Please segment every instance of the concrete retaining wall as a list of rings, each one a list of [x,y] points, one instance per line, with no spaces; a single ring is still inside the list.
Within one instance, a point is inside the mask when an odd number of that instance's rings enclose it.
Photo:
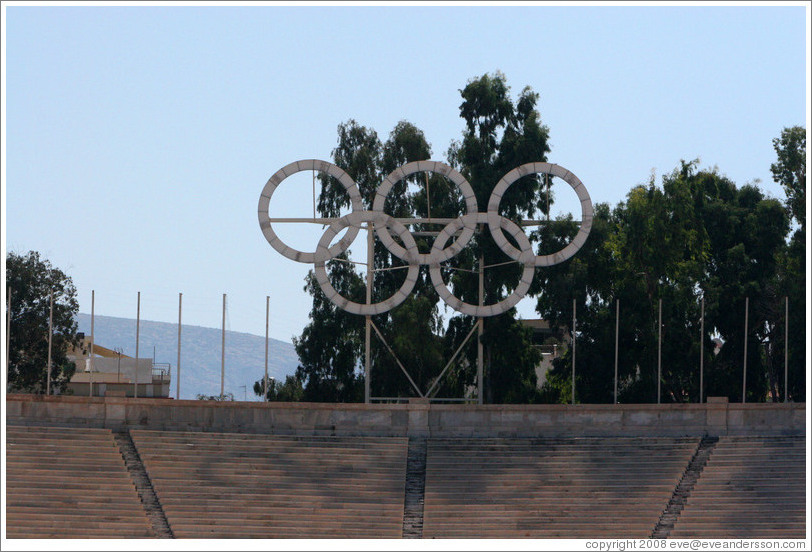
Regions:
[[[729,404],[725,402],[710,402],[706,404],[574,405],[464,405],[430,404],[423,400],[414,400],[408,404],[379,405],[351,404],[224,402],[116,397],[53,397],[13,394],[6,398],[7,423],[13,425],[42,425],[167,430],[278,434],[461,437],[643,436],[752,435],[804,435],[806,431],[806,403],[752,404]]]

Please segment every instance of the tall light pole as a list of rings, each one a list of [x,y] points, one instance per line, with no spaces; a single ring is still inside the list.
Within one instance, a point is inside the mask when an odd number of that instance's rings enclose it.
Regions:
[[[136,351],[135,358],[134,381],[134,398],[137,398],[138,384],[138,374],[139,354],[140,332],[140,290],[137,294],[137,313],[136,336]]]
[[[572,338],[572,385],[571,399],[573,406],[575,403],[575,363],[576,355],[575,357],[576,349],[576,301],[577,300],[573,299],[573,315]]]
[[[662,299],[659,299],[659,307],[658,324],[659,328],[658,333],[658,362],[657,385],[657,403],[660,404],[661,402],[661,376],[662,354],[661,356],[662,348]]]
[[[178,324],[178,335],[177,358],[176,383],[176,399],[179,400],[180,398],[180,384],[181,362],[181,342],[182,320],[182,293],[179,293],[179,301]]]
[[[745,297],[745,319],[744,342],[743,376],[743,382],[742,387],[743,391],[742,398],[742,403],[746,403],[746,381],[747,359],[748,333],[749,301],[749,297]]]
[[[785,296],[785,371],[784,402],[788,402],[788,344],[789,336],[788,327],[789,323],[788,314],[788,296]]]
[[[220,396],[222,400],[224,393],[224,375],[225,371],[224,367],[225,363],[225,336],[226,302],[226,295],[224,292],[223,297],[222,320],[222,329],[221,352],[221,379]]]
[[[51,374],[52,352],[53,323],[53,291],[50,295],[49,320],[48,349],[47,364],[46,370],[47,372],[46,395],[50,395]]]
[[[615,352],[615,358],[614,387],[614,403],[617,404],[618,402],[618,362],[619,328],[619,298],[616,301],[616,329]]]
[[[704,319],[705,299],[703,294],[701,301],[700,328],[700,381],[699,400],[700,404],[703,403],[704,387]]]
[[[268,369],[269,347],[269,296],[266,296],[266,314],[265,337],[265,373],[263,383],[263,401],[267,401],[268,391]]]
[[[11,299],[12,291],[10,287],[7,287],[7,324],[6,347],[6,384],[8,387],[9,379],[9,369],[10,347],[10,339],[11,317]]]
[[[91,335],[90,352],[89,367],[90,371],[89,378],[89,396],[93,397],[93,384],[94,356],[94,350],[95,334],[94,330],[95,308],[95,290],[92,290],[91,303]]]

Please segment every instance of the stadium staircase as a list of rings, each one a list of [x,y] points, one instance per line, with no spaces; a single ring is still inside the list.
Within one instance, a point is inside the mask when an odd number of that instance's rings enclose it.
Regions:
[[[110,429],[91,429],[6,426],[6,473],[7,479],[6,512],[7,537],[11,539],[28,538],[146,538],[155,536]]]
[[[704,436],[701,440],[693,457],[688,465],[671,498],[652,533],[651,537],[657,539],[668,538],[674,526],[713,451],[715,446],[719,439],[715,437]]]
[[[159,538],[174,538],[160,503],[155,493],[148,475],[137,450],[127,430],[114,433],[114,437],[133,481],[142,504],[153,529],[154,534]]]
[[[405,494],[402,538],[423,538],[423,523],[425,488],[427,442],[425,437],[414,437],[409,439],[409,444],[407,460],[406,486]]]
[[[306,437],[132,430],[131,434],[176,538],[399,538],[402,532],[408,441],[404,438],[341,437]]]
[[[684,511],[680,515],[670,536],[676,538],[805,538],[806,451],[804,437],[721,437],[701,476],[687,500]]]

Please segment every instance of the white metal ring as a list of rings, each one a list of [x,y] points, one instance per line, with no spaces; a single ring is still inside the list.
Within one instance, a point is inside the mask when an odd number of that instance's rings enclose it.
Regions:
[[[348,192],[353,212],[362,211],[363,207],[360,193],[354,181],[344,170],[329,162],[313,159],[296,161],[287,165],[272,175],[265,185],[259,198],[258,211],[258,216],[260,227],[266,239],[275,250],[287,258],[301,263],[312,263],[316,261],[317,257],[315,252],[303,252],[286,245],[275,233],[270,222],[269,209],[270,200],[277,187],[288,177],[298,172],[309,170],[315,170],[326,173],[337,179]],[[327,256],[324,260],[334,257],[346,251],[358,234],[360,227],[352,226],[341,240],[327,250]]]
[[[326,297],[335,305],[350,313],[361,315],[376,315],[388,311],[403,302],[411,292],[416,283],[420,265],[413,262],[409,263],[406,277],[403,284],[394,295],[378,303],[364,304],[352,301],[342,296],[330,283],[326,269],[324,258],[327,254],[327,247],[334,237],[345,227],[359,227],[364,222],[373,224],[377,229],[378,225],[391,227],[406,246],[407,256],[417,254],[417,245],[412,235],[404,225],[388,215],[374,211],[356,211],[340,218],[331,224],[325,231],[318,244],[316,255],[318,259],[315,263],[315,276]]]
[[[414,161],[406,164],[396,169],[388,175],[377,190],[373,204],[373,211],[384,212],[385,200],[395,183],[417,172],[432,172],[444,176],[461,189],[466,205],[467,214],[477,213],[478,208],[475,194],[470,184],[463,175],[445,163],[434,161]],[[382,228],[376,228],[376,232],[383,245],[395,256],[405,261],[407,254],[406,249],[396,242],[386,227]],[[422,254],[418,253],[416,261],[422,265],[429,265],[435,262],[443,262],[453,257],[456,253],[449,248],[437,251],[433,247],[430,253]],[[457,241],[464,246],[472,239],[476,225],[464,225]]]
[[[437,237],[432,250],[443,248],[452,235],[466,224],[476,224],[480,223],[495,224],[508,231],[517,241],[522,250],[518,261],[524,264],[524,269],[519,283],[510,295],[497,303],[490,305],[475,305],[464,302],[452,294],[442,279],[440,263],[433,263],[430,267],[430,275],[435,289],[443,301],[453,309],[464,314],[479,317],[488,317],[504,313],[517,304],[525,295],[529,288],[534,276],[534,257],[531,243],[521,228],[512,221],[504,217],[495,218],[489,213],[474,213],[463,216],[448,224]],[[455,255],[462,247],[456,248],[456,243],[451,246],[455,248]]]
[[[546,255],[539,255],[535,257],[535,267],[542,267],[550,266],[561,263],[573,256],[584,244],[590,232],[594,214],[590,196],[586,188],[577,176],[559,165],[547,163],[526,163],[508,172],[495,186],[488,203],[488,214],[495,217],[499,216],[499,205],[504,194],[511,185],[521,177],[531,174],[549,174],[562,178],[574,189],[580,202],[582,215],[580,229],[573,241],[559,251]],[[518,260],[522,253],[511,244],[507,240],[499,225],[489,224],[490,230],[497,245],[512,259]]]

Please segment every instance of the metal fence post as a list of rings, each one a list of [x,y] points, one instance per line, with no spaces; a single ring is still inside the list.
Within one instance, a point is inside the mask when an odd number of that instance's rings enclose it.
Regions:
[[[90,371],[89,376],[89,396],[93,397],[93,381],[94,359],[94,353],[95,333],[94,329],[95,311],[95,290],[92,290],[91,301],[91,339],[90,348],[89,367]]]
[[[747,359],[748,332],[749,302],[749,297],[746,297],[745,306],[745,319],[744,342],[744,357],[743,366],[742,403],[746,403],[746,381]]]
[[[10,287],[7,287],[7,317],[6,354],[6,385],[8,389],[9,383],[9,370],[10,348],[10,339],[11,317],[11,299],[12,291]]]
[[[659,299],[658,330],[658,361],[657,384],[657,403],[660,404],[661,402],[661,376],[662,354],[661,356],[662,348],[662,299]]]
[[[477,374],[478,396],[478,404],[484,404],[484,364],[483,351],[484,347],[482,338],[484,333],[484,318],[478,317],[476,323],[478,327],[477,346]],[[479,259],[478,290],[478,303],[480,306],[484,305],[484,254],[481,253]]]
[[[226,295],[224,292],[223,296],[222,317],[222,327],[221,350],[221,378],[220,397],[222,401],[224,394],[224,378],[225,368],[224,370],[225,362],[225,333],[226,311]]]
[[[788,313],[788,296],[785,296],[785,371],[784,402],[788,402],[789,389],[788,386],[788,345],[789,335],[788,328],[789,324]]]
[[[576,349],[576,301],[577,300],[573,299],[573,317],[572,340],[572,384],[571,399],[573,406],[575,403],[575,363],[576,355],[575,357]]]
[[[137,313],[136,336],[136,352],[135,357],[134,382],[134,398],[138,397],[137,390],[138,392],[138,375],[139,355],[140,333],[140,290],[137,294]]]
[[[617,299],[616,304],[616,329],[615,352],[615,357],[614,386],[614,404],[618,404],[618,359],[619,337],[619,299]]]
[[[50,295],[49,320],[48,349],[46,372],[47,372],[46,395],[50,396],[51,376],[52,350],[53,322],[53,291]]]
[[[373,222],[367,222],[367,264],[366,287],[366,304],[372,304],[372,289],[374,282],[374,247]],[[371,403],[371,328],[372,324],[370,315],[365,315],[365,370],[364,374],[365,378],[364,384],[365,394],[365,404]]]
[[[268,369],[269,347],[269,296],[266,296],[266,314],[265,337],[265,375],[263,383],[263,401],[268,401]]]
[[[178,326],[178,343],[177,358],[176,381],[176,399],[180,401],[180,386],[181,364],[181,343],[182,321],[182,293],[179,292],[179,303]]]
[[[704,315],[705,299],[703,294],[701,301],[700,326],[700,374],[699,397],[699,404],[703,403],[704,387]]]

